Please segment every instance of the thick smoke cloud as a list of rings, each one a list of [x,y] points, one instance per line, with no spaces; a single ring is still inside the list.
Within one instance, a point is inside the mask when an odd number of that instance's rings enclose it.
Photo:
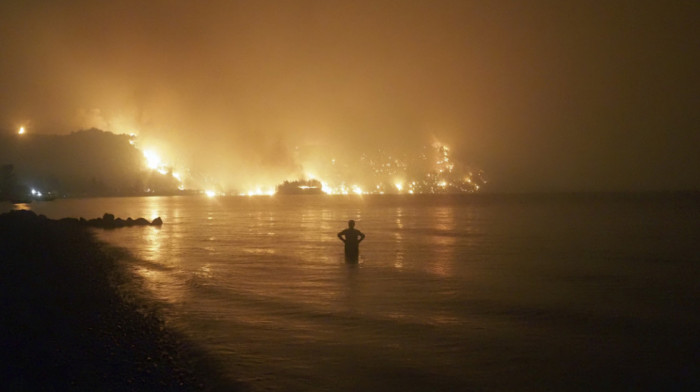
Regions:
[[[34,132],[63,133],[94,127],[118,133],[137,133],[142,145],[159,149],[166,160],[219,180],[224,187],[245,187],[261,181],[275,183],[307,172],[302,152],[316,149],[335,156],[354,155],[389,147],[415,151],[438,140],[448,145],[461,163],[485,170],[493,190],[539,190],[696,189],[700,185],[698,119],[698,35],[694,19],[700,10],[697,2],[574,3],[570,2],[397,2],[393,1],[351,2],[300,1],[290,2],[108,2],[77,1],[73,2],[7,2],[0,7],[1,128],[11,129],[23,124]]]

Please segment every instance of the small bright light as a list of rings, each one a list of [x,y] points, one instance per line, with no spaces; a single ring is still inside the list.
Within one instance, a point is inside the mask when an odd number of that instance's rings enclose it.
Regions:
[[[360,195],[364,194],[363,193],[362,189],[358,186],[357,185],[353,185],[352,188],[353,193]]]
[[[403,187],[403,184],[399,182],[395,183],[395,186],[399,192],[402,191]]]
[[[34,189],[31,189],[31,191],[32,195],[36,195],[37,193],[38,192]]]
[[[23,135],[21,134],[25,134],[25,127],[23,126],[19,128],[18,134]]]
[[[447,185],[446,181],[443,181],[439,183],[438,182],[438,186],[442,187],[446,187]]]
[[[205,192],[206,196],[211,197],[212,197],[216,196],[216,192],[212,190],[206,190]]]

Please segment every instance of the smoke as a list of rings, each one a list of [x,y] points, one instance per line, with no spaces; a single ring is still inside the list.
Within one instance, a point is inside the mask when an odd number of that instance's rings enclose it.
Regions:
[[[450,147],[454,158],[464,165],[483,169],[502,189],[561,189],[638,187],[683,186],[700,182],[700,173],[683,169],[700,166],[692,141],[698,142],[695,98],[697,34],[693,34],[698,5],[692,2],[669,5],[646,3],[630,11],[624,3],[577,5],[442,1],[419,3],[383,1],[340,3],[308,0],[289,2],[218,2],[126,1],[106,2],[79,1],[67,2],[4,2],[0,9],[1,129],[30,123],[29,133],[65,133],[93,127],[116,133],[136,133],[141,146],[157,150],[164,160],[228,189],[275,183],[325,169],[330,159],[346,162],[381,149],[412,156],[437,140]]]

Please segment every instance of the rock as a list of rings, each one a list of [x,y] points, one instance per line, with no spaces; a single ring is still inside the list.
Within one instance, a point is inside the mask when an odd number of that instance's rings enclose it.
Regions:
[[[150,223],[144,218],[139,218],[134,221],[135,226],[136,225],[139,226],[143,226],[150,225]]]
[[[160,217],[156,218],[152,223],[144,218],[140,218],[134,219],[130,217],[125,220],[121,218],[115,218],[114,214],[105,213],[102,218],[98,218],[86,220],[82,217],[78,220],[74,218],[64,218],[65,221],[77,222],[86,226],[107,229],[111,229],[136,226],[147,226],[151,225],[156,226],[161,226],[163,223]]]
[[[103,227],[103,222],[101,218],[94,218],[88,220],[87,223],[88,226],[97,227]]]
[[[36,213],[30,210],[13,210],[15,211],[11,211],[7,214],[10,216],[17,217],[20,219],[33,219],[37,218],[37,217]]]
[[[75,218],[63,218],[58,221],[63,224],[63,223],[75,225],[79,225],[82,222]]]

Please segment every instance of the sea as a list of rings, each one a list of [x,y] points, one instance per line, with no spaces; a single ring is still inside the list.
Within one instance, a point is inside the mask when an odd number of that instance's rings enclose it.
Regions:
[[[141,294],[159,306],[167,325],[181,332],[223,365],[225,373],[255,391],[501,391],[700,390],[700,196],[696,193],[573,193],[569,194],[385,195],[343,196],[317,195],[236,196],[224,197],[189,196],[67,199],[32,203],[29,208],[50,218],[76,217],[95,218],[109,212],[121,218],[163,218],[162,227],[133,227],[110,230],[93,229],[101,241],[128,250],[121,261],[133,273]],[[351,218],[365,235],[358,264],[346,264],[338,234]]]

